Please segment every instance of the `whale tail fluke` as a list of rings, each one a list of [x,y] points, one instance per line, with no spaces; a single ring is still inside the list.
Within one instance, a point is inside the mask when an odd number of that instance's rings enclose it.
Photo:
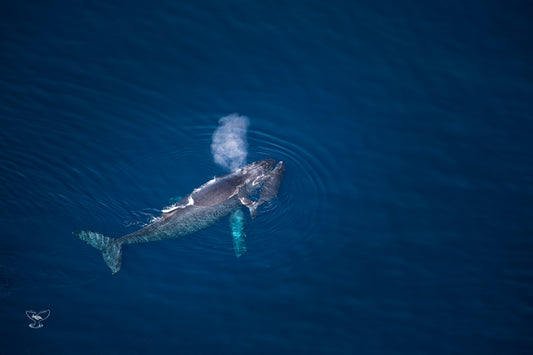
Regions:
[[[83,230],[72,233],[95,248],[102,251],[102,255],[106,264],[111,270],[113,274],[117,273],[120,269],[121,265],[121,260],[122,252],[121,248],[122,244],[115,239],[106,236],[100,233],[95,232],[86,230]]]

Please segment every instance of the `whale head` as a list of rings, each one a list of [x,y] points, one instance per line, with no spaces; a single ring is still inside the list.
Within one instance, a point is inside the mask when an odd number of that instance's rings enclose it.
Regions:
[[[239,190],[240,190],[239,197],[246,196],[250,195],[259,190],[265,181],[270,178],[275,165],[275,159],[264,159],[250,164],[242,168],[238,172],[240,173],[242,180]]]
[[[252,178],[256,178],[261,176],[271,171],[275,163],[275,159],[263,159],[265,160],[260,160],[245,166],[240,169],[242,175]]]

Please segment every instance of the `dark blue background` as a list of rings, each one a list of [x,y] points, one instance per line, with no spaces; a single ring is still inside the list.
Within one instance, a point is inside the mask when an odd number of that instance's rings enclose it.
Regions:
[[[209,354],[412,353],[530,353],[533,345],[533,208],[533,165],[531,11],[525,1],[378,2],[332,1],[228,1],[95,1],[3,2],[0,8],[0,219],[2,226],[0,246],[1,351],[5,353],[95,354],[144,353]],[[278,199],[265,207],[247,227],[247,255],[235,259],[227,220],[187,238],[126,247],[121,272],[112,276],[97,252],[70,234],[83,227],[117,237],[141,227],[174,197],[182,196],[223,170],[211,162],[210,139],[219,118],[234,112],[250,117],[249,161],[270,157],[286,161],[287,170]],[[52,310],[42,329],[30,329],[24,310]]]

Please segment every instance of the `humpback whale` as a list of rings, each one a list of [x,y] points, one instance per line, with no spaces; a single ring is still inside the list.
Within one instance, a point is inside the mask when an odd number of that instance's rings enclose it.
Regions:
[[[81,239],[101,251],[105,262],[114,275],[121,269],[122,245],[127,244],[142,243],[182,237],[208,227],[221,218],[240,209],[243,205],[249,208],[251,216],[255,218],[258,206],[276,196],[285,170],[284,161],[280,161],[275,165],[274,159],[266,159],[255,162],[233,172],[222,176],[216,177],[199,187],[176,203],[168,208],[162,210],[163,214],[157,220],[143,228],[119,238],[112,238],[99,233],[87,230],[82,230],[72,233]],[[259,198],[255,202],[249,198],[259,193]]]

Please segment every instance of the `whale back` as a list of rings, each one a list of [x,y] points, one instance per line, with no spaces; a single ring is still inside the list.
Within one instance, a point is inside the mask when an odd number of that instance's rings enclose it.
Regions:
[[[236,175],[233,176],[229,175],[218,179],[212,183],[206,184],[192,193],[191,196],[193,198],[195,206],[206,207],[214,206],[222,203],[237,195],[242,184],[242,176]]]

